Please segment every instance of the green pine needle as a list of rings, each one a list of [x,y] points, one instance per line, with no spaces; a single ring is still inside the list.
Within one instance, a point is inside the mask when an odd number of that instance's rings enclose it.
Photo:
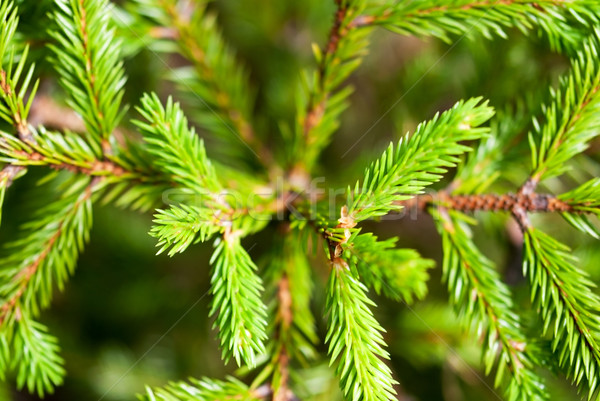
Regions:
[[[488,128],[478,127],[491,118],[494,112],[485,102],[481,103],[480,97],[463,102],[459,102],[451,109],[441,114],[436,114],[432,120],[419,125],[412,136],[407,135],[399,141],[397,146],[390,145],[379,160],[375,161],[366,171],[362,185],[356,183],[348,214],[356,222],[380,215],[402,208],[393,202],[409,199],[422,192],[425,187],[439,181],[448,168],[454,167],[460,160],[459,156],[472,149],[463,142],[482,138],[489,132]]]
[[[228,360],[233,357],[239,366],[243,363],[251,367],[256,366],[257,356],[265,351],[264,341],[266,340],[267,319],[266,308],[261,299],[261,293],[263,289],[260,277],[256,273],[257,267],[242,246],[238,235],[233,233],[225,236],[224,240],[218,242],[211,259],[212,266],[211,293],[213,297],[210,314],[216,316],[215,327],[218,327],[223,359]]]
[[[326,338],[330,359],[330,364],[335,364],[337,373],[340,379],[340,386],[347,400],[376,401],[387,401],[396,400],[393,386],[396,382],[392,377],[392,373],[382,358],[389,359],[389,353],[384,349],[385,343],[381,334],[384,330],[375,319],[370,308],[376,305],[367,297],[367,289],[358,279],[355,273],[344,260],[337,259],[333,264],[327,288],[327,296],[326,305],[328,317],[328,330]]]
[[[147,388],[146,394],[143,398],[144,401],[222,401],[228,400],[245,401],[261,401],[263,398],[243,383],[233,378],[223,381],[204,378],[200,380],[194,379],[190,379],[190,383],[181,382],[175,383],[171,383],[166,387],[158,389],[153,389]]]
[[[50,33],[57,43],[51,46],[55,56],[53,63],[60,77],[60,82],[69,96],[67,102],[84,120],[87,129],[97,141],[108,139],[121,119],[125,110],[121,106],[125,81],[123,67],[120,58],[120,42],[115,36],[114,28],[110,16],[110,3],[106,0],[56,0],[57,10],[53,16],[59,28]]]
[[[429,275],[427,271],[436,264],[433,260],[423,258],[413,249],[396,249],[397,238],[391,238],[384,241],[378,241],[377,237],[369,233],[359,235],[354,238],[343,255],[350,262],[355,264],[360,277],[364,284],[374,289],[377,294],[383,294],[391,299],[404,301],[409,304],[415,299],[423,299],[427,293],[427,282]]]
[[[560,364],[565,370],[569,378],[581,387],[587,389],[590,396],[599,389],[600,355],[600,298],[594,291],[595,284],[590,281],[586,273],[574,266],[576,259],[569,248],[546,234],[531,227],[525,233],[525,243],[523,269],[531,284],[531,297],[540,314],[543,325],[543,334],[552,334],[552,347]]]
[[[495,36],[507,38],[507,28],[515,27],[525,33],[535,28],[547,35],[553,47],[557,49],[576,47],[585,34],[585,30],[599,23],[600,5],[594,0],[573,0],[566,6],[559,0],[518,0],[510,1],[492,0],[475,2],[471,0],[408,0],[397,3],[393,6],[385,5],[379,11],[374,13],[375,23],[401,34],[411,34],[419,36],[434,36],[450,43],[450,36],[465,35],[471,37],[476,33],[488,38]]]
[[[544,109],[546,123],[542,125],[535,121],[535,130],[530,134],[529,139],[531,148],[533,169],[532,176],[535,182],[563,174],[569,168],[568,161],[575,156],[587,149],[589,141],[600,133],[600,65],[598,61],[600,54],[600,29],[596,29],[593,34],[583,45],[582,49],[572,61],[572,71],[560,80],[560,86],[558,90],[551,90],[552,102]]]
[[[442,237],[444,254],[443,265],[443,280],[447,283],[451,301],[463,325],[483,339],[482,357],[487,375],[496,366],[496,387],[505,384],[507,399],[512,401],[527,400],[545,400],[549,398],[542,379],[535,371],[535,363],[539,363],[529,351],[528,341],[519,323],[519,318],[512,301],[510,289],[501,280],[491,261],[481,254],[471,238],[470,230],[465,223],[467,217],[457,212],[442,211],[432,213],[436,219],[438,228]]]

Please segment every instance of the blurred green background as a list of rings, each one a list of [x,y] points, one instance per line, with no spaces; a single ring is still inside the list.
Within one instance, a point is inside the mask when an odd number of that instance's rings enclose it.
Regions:
[[[82,255],[76,273],[63,293],[57,293],[51,309],[43,313],[42,320],[60,340],[68,374],[64,386],[46,400],[131,400],[147,386],[160,386],[171,380],[205,376],[220,378],[235,372],[234,364],[223,365],[208,315],[208,291],[210,245],[195,246],[177,257],[155,256],[155,242],[148,234],[152,216],[105,207],[97,207],[90,244]],[[327,178],[327,185],[339,188],[357,180],[366,164],[392,140],[458,100],[472,96],[485,96],[500,110],[515,104],[529,93],[534,100],[546,95],[548,85],[568,69],[568,59],[551,51],[544,39],[511,31],[508,40],[458,39],[452,46],[436,40],[421,40],[376,30],[369,55],[350,82],[356,89],[341,127],[322,158],[321,174]],[[314,65],[310,43],[325,44],[334,11],[333,1],[307,0],[303,2],[220,0],[209,5],[217,13],[225,37],[249,70],[257,96],[256,112],[259,130],[270,143],[277,143],[279,121],[292,122],[294,117],[294,93],[301,68]],[[493,381],[481,372],[477,339],[458,328],[437,268],[431,272],[430,293],[426,300],[410,306],[399,305],[377,297],[377,316],[385,328],[401,399],[429,401],[496,400],[501,391],[493,390]],[[520,272],[520,249],[503,217],[481,217],[484,221],[475,236],[485,253],[497,262],[506,280],[515,286],[518,299],[527,305],[527,291]],[[165,79],[166,64],[179,63],[179,59],[145,49],[130,52],[125,63],[129,80],[126,101],[133,106],[143,91],[156,90],[165,95],[174,89]],[[47,37],[39,27],[49,26],[46,13],[52,1],[21,1],[21,33],[32,43],[43,83],[41,89],[60,101],[61,95],[48,62]],[[399,236],[401,246],[414,248],[440,263],[441,245],[429,216],[420,216],[365,226],[382,237]],[[35,185],[45,172],[35,171],[16,183],[8,194],[0,240],[8,241],[39,203],[44,201]],[[556,218],[541,218],[548,230],[575,247],[594,279],[600,276],[598,246],[580,237]],[[334,379],[324,360],[300,376],[306,387],[321,392],[309,400],[340,400]],[[324,339],[322,289],[327,267],[321,260],[314,260],[316,287],[313,309]],[[258,264],[273,240],[274,230],[270,228],[245,242]],[[563,379],[550,377],[554,400],[578,399]],[[32,400],[36,398],[6,385],[0,392],[0,400]],[[581,163],[586,163],[586,175],[598,172],[593,150]],[[518,179],[527,166],[516,162],[513,174]],[[118,30],[126,37],[131,37],[132,30]],[[128,117],[136,115],[132,107]]]

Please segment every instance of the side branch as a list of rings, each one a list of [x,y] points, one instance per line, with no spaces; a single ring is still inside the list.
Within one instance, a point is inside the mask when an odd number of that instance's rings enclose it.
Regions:
[[[338,49],[340,41],[346,36],[350,27],[343,26],[343,23],[346,18],[348,9],[341,6],[338,0],[338,10],[335,15],[334,25],[331,29],[327,45],[325,47],[325,53],[322,58],[318,71],[319,77],[318,87],[311,95],[307,109],[303,127],[303,132],[305,141],[308,145],[310,142],[310,135],[314,128],[320,124],[325,110],[327,98],[327,93],[324,93],[327,79],[326,75],[327,63],[330,57],[334,56]]]
[[[84,204],[90,200],[93,194],[95,187],[103,178],[97,177],[92,180],[75,201],[67,212],[61,216],[61,218],[51,234],[40,248],[38,254],[26,265],[24,265],[12,279],[15,283],[15,290],[6,300],[0,308],[0,327],[6,319],[10,319],[11,313],[16,313],[17,319],[20,313],[19,306],[20,301],[23,297],[27,298],[26,293],[30,284],[36,275],[40,274],[40,270],[46,268],[42,265],[49,263],[48,260],[52,260],[51,254],[56,248],[61,246],[60,242],[60,237],[65,234],[69,220],[79,213]]]
[[[409,208],[415,208],[419,210],[425,210],[429,207],[438,205],[451,210],[455,210],[463,212],[488,211],[502,211],[513,212],[517,209],[527,212],[574,212],[573,206],[549,194],[526,194],[522,192],[515,194],[510,193],[501,195],[495,194],[459,195],[451,195],[442,191],[434,195],[427,195],[416,197],[407,201],[396,202],[396,204]]]
[[[273,157],[270,151],[257,136],[248,115],[250,111],[242,109],[235,98],[237,94],[232,92],[230,88],[223,85],[218,76],[219,72],[225,66],[214,65],[215,61],[211,59],[205,48],[199,42],[198,33],[192,25],[194,16],[189,16],[196,10],[190,10],[185,13],[181,13],[172,2],[161,0],[159,4],[170,20],[172,27],[159,27],[154,29],[154,35],[165,36],[176,41],[180,42],[180,46],[186,57],[193,65],[201,79],[205,80],[216,100],[214,105],[231,124],[241,140],[249,146],[258,156],[263,164],[267,166],[272,163]],[[212,25],[210,34],[214,35],[212,44],[224,46],[216,32],[212,30]],[[203,36],[208,36],[208,32],[203,32]],[[232,80],[236,77],[228,77]],[[221,64],[226,61],[220,60]],[[208,101],[203,99],[202,103]]]

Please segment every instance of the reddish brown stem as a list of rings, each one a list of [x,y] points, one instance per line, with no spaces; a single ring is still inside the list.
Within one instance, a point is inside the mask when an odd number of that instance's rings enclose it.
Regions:
[[[570,212],[574,211],[573,207],[567,203],[551,195],[534,193],[530,194],[519,193],[515,194],[502,194],[450,195],[444,192],[440,192],[436,196],[428,195],[417,197],[407,201],[397,203],[409,208],[414,207],[420,210],[424,210],[431,205],[438,204],[448,209],[466,212],[485,211],[507,211],[512,212],[517,208],[521,209],[525,212]]]

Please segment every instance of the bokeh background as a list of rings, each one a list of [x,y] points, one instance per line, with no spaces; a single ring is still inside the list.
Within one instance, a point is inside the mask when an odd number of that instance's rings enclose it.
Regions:
[[[160,386],[171,380],[205,376],[220,378],[236,372],[234,364],[223,365],[208,315],[209,244],[194,246],[176,257],[156,256],[155,242],[148,234],[153,216],[108,207],[96,207],[91,241],[80,259],[76,273],[62,293],[57,293],[51,309],[44,312],[41,320],[59,337],[68,373],[65,383],[48,401],[95,400],[114,401],[131,400],[147,386]],[[484,96],[498,109],[511,108],[528,98],[535,104],[547,96],[547,87],[569,68],[568,58],[552,51],[544,38],[509,30],[509,39],[459,38],[451,45],[435,39],[422,40],[378,30],[374,33],[369,55],[350,82],[356,88],[338,133],[323,155],[320,172],[327,180],[327,185],[340,188],[358,180],[365,166],[392,140],[464,97]],[[414,248],[439,263],[431,273],[429,296],[409,307],[376,297],[378,318],[386,329],[393,369],[400,383],[400,399],[429,401],[498,400],[493,381],[482,373],[477,338],[459,328],[440,277],[441,244],[429,216],[420,215],[365,226],[383,238],[398,235],[400,246]],[[248,69],[257,95],[256,118],[259,130],[270,143],[278,144],[278,122],[294,120],[294,93],[301,68],[314,66],[310,43],[325,44],[334,11],[333,1],[219,0],[209,3],[223,28],[223,34]],[[527,306],[527,287],[520,272],[520,246],[514,230],[504,216],[483,216],[474,236],[483,251],[497,263],[506,281],[513,284],[518,302]],[[127,103],[134,106],[143,92],[151,90],[178,96],[167,77],[169,65],[181,65],[181,58],[134,46],[126,49]],[[52,1],[21,1],[21,34],[32,45],[43,92],[60,104],[62,95],[49,62],[48,37],[43,28],[51,26],[47,14]],[[34,170],[8,191],[0,240],[5,243],[45,198],[37,183],[46,172]],[[553,217],[539,217],[540,225],[574,247],[595,281],[600,275],[598,246]],[[319,393],[309,400],[341,400],[333,374],[324,359],[299,376],[305,386]],[[320,260],[314,260],[316,286],[313,307],[322,339],[324,335],[322,287],[328,267]],[[598,174],[594,145],[570,178],[549,183],[556,188]],[[245,241],[259,265],[274,236],[271,226],[264,232]],[[554,400],[578,399],[562,377],[548,375]],[[502,185],[518,184],[527,172],[528,158],[516,158]],[[0,385],[0,400],[26,401],[38,399],[15,389],[10,382]],[[119,13],[114,18],[125,41],[136,36],[135,25],[126,24]],[[124,121],[126,128],[135,113],[133,106]]]

